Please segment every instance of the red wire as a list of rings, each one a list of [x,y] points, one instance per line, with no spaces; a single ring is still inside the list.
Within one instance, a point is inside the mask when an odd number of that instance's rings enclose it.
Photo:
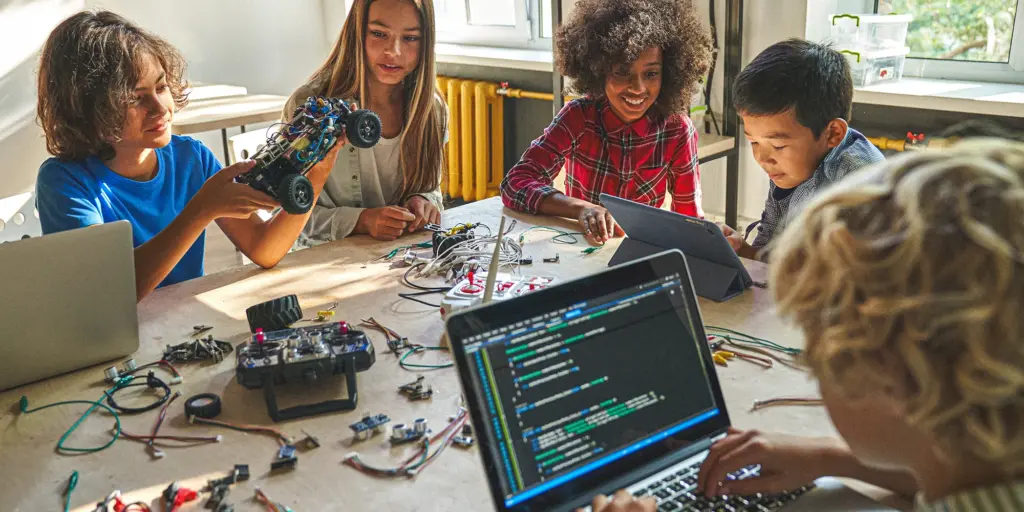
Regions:
[[[447,432],[448,432],[457,426],[456,431],[460,430],[468,418],[468,415],[464,409],[448,426],[437,434],[430,438],[430,443],[431,445],[435,444],[438,439],[445,436]],[[411,465],[414,461],[422,456],[422,448],[421,450],[404,462],[404,464],[398,469],[404,469]],[[444,443],[438,447],[438,451],[443,450],[448,443],[450,443],[450,439],[446,439]],[[428,464],[430,459],[427,460],[421,468],[426,466]],[[430,457],[433,458],[434,454]]]

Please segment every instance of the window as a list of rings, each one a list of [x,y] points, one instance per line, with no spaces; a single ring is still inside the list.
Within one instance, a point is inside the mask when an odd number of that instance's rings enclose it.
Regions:
[[[914,16],[907,34],[907,44],[911,49],[905,70],[906,76],[1011,82],[1020,82],[1024,75],[1024,21],[1022,13],[1024,0],[876,0],[876,12],[880,14],[900,13]]]
[[[519,48],[531,48],[546,49],[551,48],[551,37],[550,18],[551,0],[435,0],[435,10],[437,21],[438,42]]]

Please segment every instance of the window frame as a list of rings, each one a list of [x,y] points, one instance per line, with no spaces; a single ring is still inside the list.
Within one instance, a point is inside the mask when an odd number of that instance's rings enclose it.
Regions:
[[[1024,0],[1016,0],[1017,4],[1010,46],[1009,63],[992,62],[945,60],[907,57],[904,70],[904,77],[1009,83],[1017,83],[1024,82]],[[878,13],[879,1],[874,0],[873,12]]]
[[[546,17],[541,11],[541,0],[515,0],[517,26],[470,25],[469,20],[469,0],[453,0],[464,7],[462,13],[467,20],[460,30],[444,30],[441,16],[437,16],[437,42],[442,43],[476,46],[486,46],[517,49],[548,50],[552,48],[552,39],[542,37],[541,24]]]

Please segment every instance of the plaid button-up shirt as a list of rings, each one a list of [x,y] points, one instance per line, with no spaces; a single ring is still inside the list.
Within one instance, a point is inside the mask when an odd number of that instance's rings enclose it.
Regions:
[[[519,162],[506,175],[501,185],[503,203],[514,210],[536,213],[542,199],[557,191],[551,185],[565,164],[567,172],[565,183],[566,195],[598,205],[601,192],[660,208],[667,191],[671,196],[672,211],[696,217],[704,217],[701,207],[696,131],[688,116],[672,115],[662,121],[654,121],[648,115],[631,124],[623,123],[612,111],[606,99],[583,98],[567,103],[541,137],[535,140]]]

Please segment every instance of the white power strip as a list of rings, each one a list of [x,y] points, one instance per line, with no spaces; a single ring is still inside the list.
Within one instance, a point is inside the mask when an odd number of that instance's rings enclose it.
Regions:
[[[473,306],[482,302],[487,278],[487,273],[472,275],[460,281],[442,298],[440,311],[442,318],[453,312]],[[492,301],[501,301],[516,297],[548,287],[553,282],[555,278],[532,276],[517,276],[505,273],[497,273],[495,280]]]

